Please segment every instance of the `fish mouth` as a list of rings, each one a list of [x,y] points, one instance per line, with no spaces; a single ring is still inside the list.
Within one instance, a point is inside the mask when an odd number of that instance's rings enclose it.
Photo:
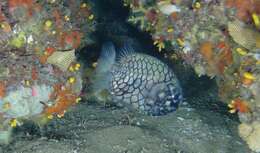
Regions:
[[[183,96],[180,88],[172,88],[172,86],[166,86],[166,88],[158,93],[157,94],[156,98],[151,99],[151,98],[146,99],[145,105],[144,108],[145,114],[153,116],[160,116],[165,115],[172,112],[176,111],[178,109],[179,105],[183,100]]]

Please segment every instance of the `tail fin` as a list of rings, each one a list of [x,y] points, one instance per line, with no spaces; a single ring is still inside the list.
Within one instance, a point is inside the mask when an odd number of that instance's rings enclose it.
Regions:
[[[115,48],[112,42],[107,42],[103,44],[101,54],[98,60],[98,64],[95,70],[94,75],[92,81],[93,81],[93,85],[92,88],[94,92],[100,92],[101,90],[108,89],[109,85],[109,80],[110,82],[111,76],[110,71],[115,62],[116,55]]]

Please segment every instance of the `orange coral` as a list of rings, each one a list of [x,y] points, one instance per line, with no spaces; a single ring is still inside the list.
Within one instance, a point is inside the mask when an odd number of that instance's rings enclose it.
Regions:
[[[235,113],[237,111],[241,113],[246,113],[250,112],[250,110],[249,106],[247,102],[239,98],[235,98],[237,99],[232,100],[231,104],[227,105],[230,107],[228,108],[231,108],[230,112],[233,113]]]
[[[46,54],[50,56],[51,54],[52,56],[53,52],[55,52],[55,48],[53,47],[47,47],[45,50]]]
[[[71,45],[74,49],[78,47],[79,47],[80,43],[81,43],[81,39],[82,35],[80,32],[76,31],[72,31],[70,32],[66,32],[62,33],[59,39],[61,46],[63,49],[65,46],[65,44]]]
[[[5,21],[6,18],[5,17],[4,13],[2,11],[2,6],[0,4],[0,22]]]
[[[81,33],[77,31],[73,31],[72,34],[72,35],[74,39],[73,44],[73,48],[75,49],[79,47],[80,46],[82,34]]]
[[[5,96],[5,92],[6,86],[4,82],[5,81],[0,81],[0,98],[3,98]]]
[[[226,0],[226,5],[228,8],[232,8],[233,7],[237,9],[236,16],[237,14],[237,17],[243,21],[247,22],[251,20],[251,16],[253,12],[254,13],[260,14],[260,1],[258,0]]]
[[[47,62],[48,56],[47,55],[43,55],[39,57],[39,60],[41,64],[45,64]]]
[[[65,112],[68,108],[76,103],[77,95],[73,93],[70,89],[64,88],[63,89],[61,85],[55,85],[54,90],[54,94],[53,94],[49,97],[53,98],[55,95],[55,101],[56,103],[52,106],[46,108],[45,110],[45,114],[50,115],[56,114],[62,116],[63,116]]]
[[[216,47],[214,45],[212,42],[207,41],[203,43],[202,43],[200,47],[200,52],[203,57],[210,67],[213,72],[218,73],[222,75],[226,67],[233,63],[232,51],[231,50],[227,43],[226,43],[223,41],[218,43]],[[214,53],[215,50],[215,55]]]
[[[171,19],[174,21],[178,20],[178,14],[179,16],[178,12],[174,12],[170,14]]]
[[[2,7],[0,4],[0,23],[1,27],[4,32],[11,32],[11,26],[10,25],[6,20],[5,14],[2,12]]]
[[[54,10],[53,12],[53,16],[54,16],[56,22],[56,26],[60,29],[62,28],[62,18],[58,10]]]
[[[9,12],[12,13],[15,9],[19,7],[23,7],[26,8],[27,12],[27,16],[30,17],[33,15],[33,11],[37,11],[41,10],[41,6],[35,2],[33,1],[35,0],[8,0]]]
[[[9,9],[11,9],[11,10],[16,8],[17,7],[22,6],[28,8],[32,6],[33,6],[33,0],[9,0],[8,3]]]
[[[211,62],[213,59],[213,44],[211,42],[207,41],[203,43],[202,43],[200,47],[200,52],[205,59],[209,62]]]
[[[55,51],[56,49],[53,47],[46,47],[44,54],[39,56],[39,60],[41,64],[45,64],[47,61],[48,57],[52,55]],[[38,50],[35,51],[38,52]]]
[[[8,0],[9,11],[12,12],[18,7],[25,7],[27,9],[32,9],[33,5],[33,0]]]
[[[232,51],[231,50],[227,43],[226,43],[222,41],[223,42],[221,42],[217,45],[217,49],[219,49],[219,54],[217,64],[218,69],[219,73],[223,74],[225,67],[226,67],[233,63]]]
[[[53,85],[54,91],[49,97],[51,99],[55,99],[57,95],[55,94],[59,93],[57,92],[61,90],[62,86],[62,84],[58,83]]]
[[[207,42],[203,42],[200,47],[200,52],[203,58],[207,63],[209,67],[208,66],[209,70],[208,68],[209,73],[211,73],[215,74],[217,70],[216,69],[215,59],[214,54],[214,48],[213,50],[214,44],[212,42],[206,41]]]

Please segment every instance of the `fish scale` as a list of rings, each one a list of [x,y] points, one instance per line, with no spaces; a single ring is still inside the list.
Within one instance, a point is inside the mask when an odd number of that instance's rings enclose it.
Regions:
[[[177,79],[173,73],[168,66],[157,59],[151,56],[145,54],[137,53],[132,53],[134,54],[127,55],[120,59],[119,63],[114,66],[112,70],[112,78],[110,86],[111,91],[113,100],[118,103],[124,104],[132,104],[133,108],[135,108],[144,113],[150,115],[164,115],[175,110],[178,106],[178,105],[182,100],[182,92],[179,84]],[[166,96],[158,97],[159,93]],[[149,95],[154,89],[154,95]],[[124,84],[121,82],[126,82]]]
[[[93,79],[94,81],[93,88],[97,94],[105,89],[109,91],[112,101],[121,106],[129,106],[140,111],[142,113],[155,116],[164,115],[177,109],[179,103],[183,101],[182,92],[179,82],[177,78],[171,69],[165,64],[158,59],[149,55],[144,54],[135,52],[131,46],[127,45],[122,48],[118,51],[120,54],[116,57],[116,49],[112,43],[105,43],[102,47],[102,51],[98,63],[96,70],[96,74]]]

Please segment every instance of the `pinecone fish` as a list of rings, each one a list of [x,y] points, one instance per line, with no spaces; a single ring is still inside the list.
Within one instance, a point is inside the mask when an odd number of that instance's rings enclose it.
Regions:
[[[97,91],[101,91],[103,89],[107,89],[112,97],[112,101],[122,106],[129,106],[140,111],[141,112],[148,115],[157,116],[164,115],[177,109],[179,103],[183,101],[182,89],[177,78],[171,69],[165,64],[158,59],[149,55],[144,54],[135,52],[133,48],[127,43],[123,48],[119,50],[120,56],[116,59],[116,51],[113,43],[109,42],[103,45],[102,50],[95,73],[95,80],[94,87]]]

